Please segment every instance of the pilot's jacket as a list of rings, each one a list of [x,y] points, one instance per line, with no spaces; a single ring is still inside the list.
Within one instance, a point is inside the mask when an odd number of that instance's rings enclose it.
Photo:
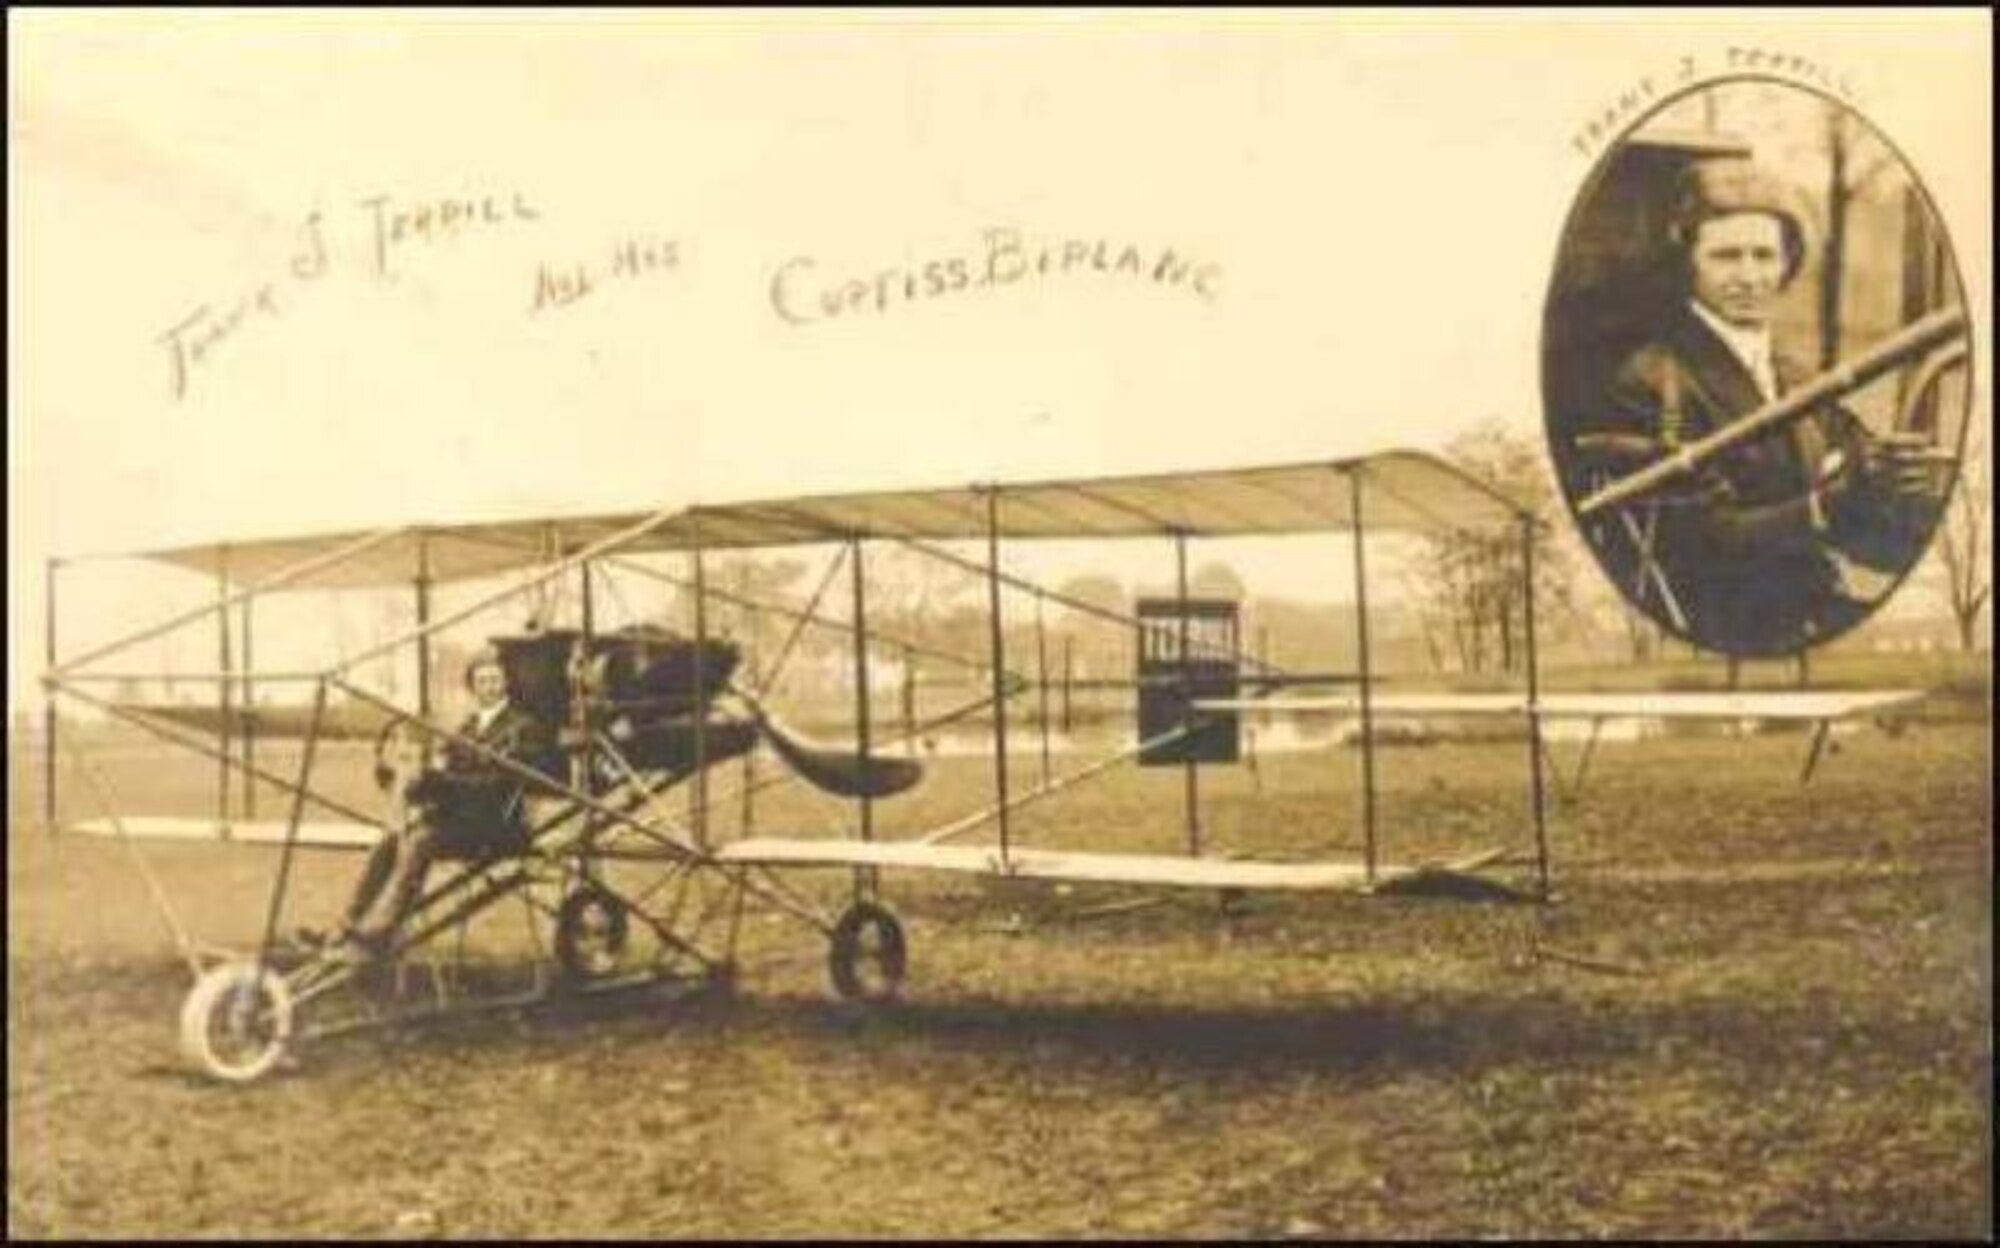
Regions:
[[[1653,552],[1695,640],[1738,654],[1785,653],[1846,628],[1868,608],[1847,594],[1831,552],[1835,549],[1866,565],[1898,572],[1918,554],[1931,522],[1871,475],[1868,431],[1856,415],[1832,404],[1711,458],[1691,480],[1632,507],[1654,522]],[[1741,419],[1766,402],[1745,364],[1685,305],[1618,368],[1605,399],[1576,432],[1636,435],[1626,455],[1603,455],[1581,446],[1572,449],[1607,480]],[[1811,373],[1777,352],[1772,365],[1780,394]]]
[[[444,851],[465,853],[517,848],[526,834],[521,801],[528,787],[521,777],[457,741],[446,740],[443,769],[425,774],[410,790],[410,799],[422,806],[442,837]],[[509,703],[481,730],[476,711],[459,727],[459,734],[524,766],[536,769],[561,783],[554,731],[544,722]]]
[[[554,733],[540,720],[510,703],[503,707],[488,726],[480,729],[478,712],[470,713],[459,729],[457,734],[477,742],[483,747],[532,767],[537,766],[554,742]],[[456,740],[447,740],[444,753],[446,771],[467,777],[482,775],[511,776],[505,769]]]

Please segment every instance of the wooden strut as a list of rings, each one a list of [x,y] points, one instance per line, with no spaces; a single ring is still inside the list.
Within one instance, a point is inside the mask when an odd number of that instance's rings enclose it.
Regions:
[[[1177,532],[1174,536],[1177,570],[1179,687],[1181,708],[1180,724],[1184,735],[1191,738],[1194,729],[1193,688],[1191,669],[1188,566],[1186,536]],[[1188,751],[1183,760],[1184,784],[1184,817],[1188,851],[1191,856],[1200,856],[1202,849],[1202,832],[1199,816],[1198,773],[1192,741],[1188,740]]]
[[[1350,470],[1349,477],[1353,527],[1353,550],[1358,658],[1360,671],[1361,757],[1365,872],[1370,886],[1375,882],[1377,867],[1377,804],[1372,707],[1372,668],[1368,622],[1365,561],[1365,532],[1362,479],[1359,471]]]
[[[1829,738],[1832,723],[1831,719],[1821,719],[1817,724],[1813,732],[1806,757],[1798,780],[1801,785],[1808,783],[1813,775]]]
[[[1047,641],[1042,599],[1036,599],[1035,621],[1037,652],[1037,685],[1038,703],[1037,716],[1040,746],[1040,781],[1046,786],[1051,776],[1051,744],[1049,720],[1049,686]]]
[[[989,632],[995,752],[994,758],[1001,861],[1005,862],[1009,852],[1009,810],[1011,805],[1008,783],[1006,727],[1006,694],[1003,687],[1004,651],[1001,611],[1001,575],[999,567],[999,489],[997,485],[985,486],[988,515],[988,548]]]
[[[756,827],[754,797],[757,780],[755,760],[756,749],[748,749],[740,755],[740,780],[739,784],[740,804],[738,819],[738,835],[753,836]],[[753,681],[757,679],[762,657],[758,636],[760,631],[753,623],[748,629],[747,650],[744,661]]]
[[[240,696],[242,711],[241,744],[243,761],[241,798],[245,821],[254,820],[256,812],[255,764],[256,724],[254,701],[252,610],[254,599],[243,599],[241,606],[241,677]]]
[[[45,833],[50,836],[58,835],[58,778],[57,755],[59,726],[57,717],[56,690],[50,678],[45,676],[43,684],[43,802]],[[57,584],[60,561],[51,557],[45,563],[45,626],[44,649],[46,670],[51,673],[58,671],[57,656]]]
[[[695,844],[706,854],[710,846],[708,819],[709,808],[708,797],[706,716],[707,696],[706,652],[708,636],[706,605],[705,566],[699,520],[692,522],[691,570],[694,587],[693,607],[695,643],[692,667],[694,720],[693,725],[693,783],[689,786]]]
[[[1073,637],[1067,629],[1063,634],[1062,659],[1062,687],[1061,716],[1062,730],[1066,735],[1073,731],[1073,696],[1074,690],[1073,645]]]
[[[219,665],[224,677],[217,685],[219,719],[217,727],[218,752],[222,757],[217,780],[217,820],[226,837],[230,817],[228,756],[231,752],[230,713],[233,689],[233,670],[231,637],[229,624],[228,547],[224,545],[218,553],[216,578],[217,596],[216,616],[218,629]]]
[[[852,539],[850,563],[852,592],[854,684],[857,758],[862,774],[867,775],[871,767],[871,694],[868,657],[868,633],[866,612],[864,550],[862,541],[857,537]],[[871,869],[857,869],[854,874],[854,895],[857,902],[877,895],[879,891],[879,873]],[[874,838],[873,796],[868,786],[862,786],[860,798],[860,838],[866,842]]]
[[[595,778],[596,736],[590,697],[586,695],[575,698],[576,726],[582,739],[571,759],[571,786],[589,796],[596,796]],[[596,631],[595,598],[591,561],[585,560],[579,566],[579,603],[582,650],[577,657],[580,664],[587,664],[593,654]],[[585,883],[596,884],[596,874],[591,854],[593,836],[587,818],[578,870]]]
[[[312,717],[304,740],[298,781],[295,788],[284,842],[268,908],[263,936],[256,961],[257,969],[253,997],[260,994],[274,944],[297,845],[297,837],[314,765],[318,740],[327,702],[328,682],[322,681],[316,688]]]
[[[432,580],[429,559],[428,535],[418,532],[418,574],[413,584],[415,603],[415,621],[421,630],[427,630],[430,621]],[[421,716],[428,718],[432,712],[432,695],[430,634],[420,630],[416,645],[418,710]]]
[[[1536,845],[1539,892],[1544,903],[1552,898],[1546,822],[1546,800],[1542,765],[1544,751],[1541,724],[1536,630],[1534,559],[1535,517],[1525,514],[1521,519],[1521,528],[1527,691],[1527,720],[1532,812]]]
[[[905,643],[902,648],[903,658],[903,677],[900,690],[900,708],[903,739],[909,743],[909,751],[913,753],[915,748],[918,672],[915,651]]]

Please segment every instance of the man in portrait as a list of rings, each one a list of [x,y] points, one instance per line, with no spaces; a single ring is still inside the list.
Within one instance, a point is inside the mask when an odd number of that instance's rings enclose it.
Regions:
[[[1915,456],[1917,439],[1874,435],[1854,413],[1830,403],[1723,451],[1679,486],[1630,505],[1613,534],[1631,543],[1625,559],[1652,562],[1641,590],[1681,632],[1703,644],[1736,654],[1783,654],[1845,630],[1874,605],[1866,570],[1897,575],[1919,555],[1940,503],[1928,467]],[[1805,221],[1790,190],[1746,156],[1728,156],[1691,161],[1676,181],[1665,239],[1672,251],[1673,293],[1648,326],[1646,340],[1623,358],[1602,394],[1572,426],[1568,453],[1599,482],[1612,480],[1749,416],[1810,377],[1774,333],[1775,304],[1805,264],[1809,244]]]

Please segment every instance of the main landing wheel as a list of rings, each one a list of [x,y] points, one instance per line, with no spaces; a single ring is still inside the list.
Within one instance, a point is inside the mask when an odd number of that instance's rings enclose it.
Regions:
[[[828,966],[834,988],[845,999],[872,1002],[887,1001],[896,995],[906,970],[906,941],[901,924],[887,908],[872,902],[857,902],[843,914],[832,932]]]
[[[573,892],[564,901],[558,911],[555,935],[555,953],[562,970],[572,981],[586,982],[612,975],[621,964],[629,939],[629,916],[624,902],[596,884],[587,884]]]
[[[281,973],[267,965],[261,972],[255,962],[233,962],[209,969],[198,979],[184,1002],[180,1022],[180,1043],[184,1056],[205,1074],[228,1082],[249,1083],[267,1074],[282,1060],[292,1031],[292,999]]]

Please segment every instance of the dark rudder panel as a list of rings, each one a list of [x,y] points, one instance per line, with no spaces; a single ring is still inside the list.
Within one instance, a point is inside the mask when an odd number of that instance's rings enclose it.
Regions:
[[[1188,762],[1233,763],[1240,758],[1240,715],[1234,711],[1194,710],[1189,703],[1204,699],[1235,699],[1240,693],[1238,604],[1232,600],[1160,598],[1138,600],[1138,730],[1140,741],[1151,741],[1191,722],[1193,731],[1149,747],[1140,754],[1141,766],[1181,765]],[[1182,654],[1182,636],[1187,638],[1187,655]]]

